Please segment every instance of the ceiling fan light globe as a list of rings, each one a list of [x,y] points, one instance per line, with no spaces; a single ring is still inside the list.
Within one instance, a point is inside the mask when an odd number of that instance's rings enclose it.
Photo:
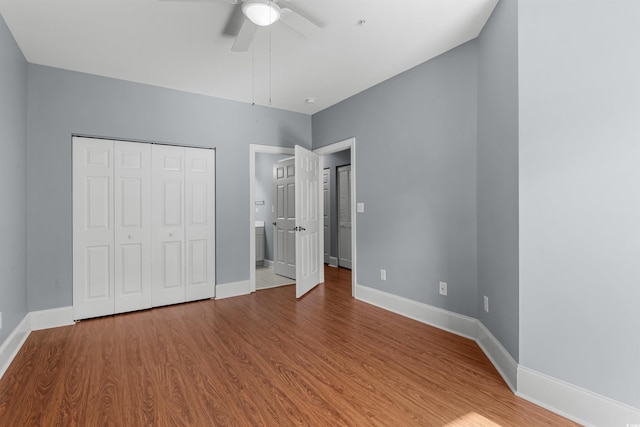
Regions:
[[[274,3],[267,0],[248,0],[243,3],[242,8],[244,14],[253,24],[260,26],[268,26],[279,20],[281,15],[279,7]]]

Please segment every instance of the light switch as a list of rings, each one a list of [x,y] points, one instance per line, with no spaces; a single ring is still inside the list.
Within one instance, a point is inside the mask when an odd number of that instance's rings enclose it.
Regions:
[[[357,203],[356,206],[356,212],[359,213],[364,213],[365,210],[364,203]]]

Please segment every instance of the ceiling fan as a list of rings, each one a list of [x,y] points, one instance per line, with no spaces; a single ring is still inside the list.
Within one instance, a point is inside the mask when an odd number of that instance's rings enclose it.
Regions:
[[[235,37],[231,50],[235,52],[246,52],[252,43],[256,27],[264,27],[281,22],[306,38],[310,38],[320,31],[321,27],[306,17],[287,6],[283,7],[279,6],[278,0],[204,0],[234,5],[234,8],[225,26],[223,34]],[[201,0],[178,0],[182,1],[203,1]],[[292,0],[283,0],[288,3]]]

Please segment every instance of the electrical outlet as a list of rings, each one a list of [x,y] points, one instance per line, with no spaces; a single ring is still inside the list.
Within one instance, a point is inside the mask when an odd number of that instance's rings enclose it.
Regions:
[[[489,301],[487,296],[486,295],[483,297],[484,303],[484,311],[488,313],[489,311]]]
[[[440,282],[439,285],[439,291],[440,295],[447,296],[447,283],[445,282]]]
[[[380,278],[382,281],[386,281],[386,271],[385,269],[381,269],[380,272]]]

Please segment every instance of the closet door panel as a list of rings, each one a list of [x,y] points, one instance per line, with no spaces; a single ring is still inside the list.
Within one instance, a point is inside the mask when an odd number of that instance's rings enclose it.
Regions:
[[[207,149],[185,148],[186,168],[185,178],[186,190],[186,257],[186,300],[189,301],[215,297],[215,151]]]
[[[115,141],[115,189],[114,193],[115,205],[115,313],[151,308],[151,148],[149,144]]]
[[[153,145],[152,150],[152,247],[152,306],[158,306],[184,302],[186,297],[185,290],[185,225],[184,221],[185,215],[184,177],[185,149],[180,147]]]
[[[106,315],[114,313],[114,233],[113,202],[113,141],[75,137],[72,142],[73,242],[73,301],[74,319],[81,319]]]

